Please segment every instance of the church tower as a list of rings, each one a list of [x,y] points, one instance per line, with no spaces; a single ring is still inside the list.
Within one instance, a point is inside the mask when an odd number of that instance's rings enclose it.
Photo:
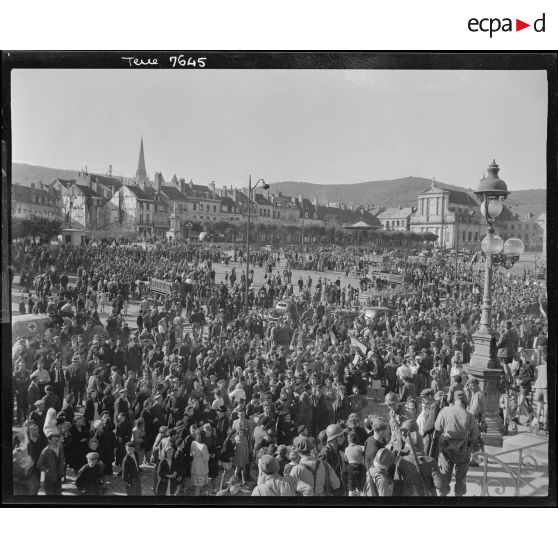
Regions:
[[[144,154],[143,137],[142,135],[141,139],[139,157],[138,161],[138,165],[135,176],[136,181],[140,184],[144,184],[148,181],[148,177],[146,171]]]

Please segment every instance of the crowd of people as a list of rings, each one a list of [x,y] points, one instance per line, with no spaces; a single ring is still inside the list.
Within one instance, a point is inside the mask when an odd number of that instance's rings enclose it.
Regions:
[[[207,244],[156,243],[147,245],[109,243],[79,247],[16,245],[13,262],[20,277],[20,312],[48,313],[50,326],[40,339],[15,338],[12,352],[14,408],[14,494],[60,495],[64,481],[71,478],[79,495],[105,494],[108,478],[121,475],[127,495],[233,495],[250,490],[253,496],[387,496],[448,496],[453,473],[455,496],[466,494],[466,475],[480,446],[484,419],[484,398],[477,379],[466,373],[481,315],[482,276],[462,262],[458,275],[443,263],[397,262],[409,292],[372,291],[365,293],[369,305],[390,309],[376,315],[338,312],[339,308],[359,309],[361,294],[355,287],[341,288],[340,281],[298,272],[290,252],[255,251],[250,262],[264,269],[264,281],[245,298],[246,282],[254,283],[254,266],[246,277],[240,249],[231,253]],[[520,385],[524,393],[541,388],[537,401],[548,401],[541,375],[546,363],[547,325],[544,312],[545,284],[530,275],[509,274],[495,276],[493,291],[493,322],[498,331],[498,354],[505,365],[503,378]],[[148,293],[148,278],[164,279],[173,286],[171,294]],[[336,259],[326,249],[316,269],[325,273]],[[216,281],[215,261],[227,264],[224,280]],[[284,313],[269,312],[279,300],[289,301]],[[140,306],[137,315],[129,313],[131,304]],[[282,258],[286,265],[281,273],[276,267]],[[350,265],[355,273],[360,253]]]

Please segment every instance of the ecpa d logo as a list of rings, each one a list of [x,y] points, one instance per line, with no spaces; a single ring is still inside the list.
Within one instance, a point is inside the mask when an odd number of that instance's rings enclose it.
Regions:
[[[468,30],[472,32],[488,32],[491,39],[496,32],[507,32],[520,31],[529,27],[532,27],[535,32],[545,32],[545,13],[543,13],[541,17],[535,20],[532,25],[520,19],[515,18],[515,28],[513,22],[513,18],[480,18],[482,19],[472,18],[468,20]]]

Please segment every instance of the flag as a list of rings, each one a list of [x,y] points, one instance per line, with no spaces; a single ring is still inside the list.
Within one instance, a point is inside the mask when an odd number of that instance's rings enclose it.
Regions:
[[[330,339],[333,346],[336,346],[337,344],[337,339],[333,331],[330,331]]]
[[[364,355],[366,355],[367,351],[367,349],[365,345],[361,343],[355,338],[351,336],[350,338],[350,342],[351,346],[358,348],[362,353]]]

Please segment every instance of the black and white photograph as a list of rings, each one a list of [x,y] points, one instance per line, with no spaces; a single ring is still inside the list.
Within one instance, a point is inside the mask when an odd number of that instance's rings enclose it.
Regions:
[[[263,505],[278,496],[295,505],[377,506],[382,505],[478,505],[492,498],[514,505],[554,497],[550,480],[554,468],[556,340],[549,331],[547,214],[549,135],[555,131],[556,63],[526,56],[479,54],[409,55],[393,53],[44,53],[39,57],[14,52],[3,77],[5,135],[2,140],[2,195],[3,437],[12,468],[3,467],[4,500],[69,505],[81,502],[187,505]]]

